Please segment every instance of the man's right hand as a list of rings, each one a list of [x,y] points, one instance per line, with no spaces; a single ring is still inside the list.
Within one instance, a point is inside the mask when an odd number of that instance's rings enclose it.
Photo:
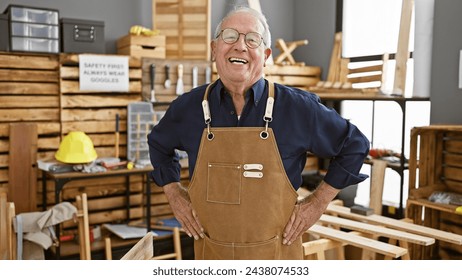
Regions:
[[[175,216],[180,223],[187,234],[191,237],[193,237],[197,240],[204,237],[203,229],[195,212],[192,207],[190,199],[188,194],[185,188],[183,188],[179,182],[176,182],[165,185],[163,188],[165,195],[166,193],[167,198]]]

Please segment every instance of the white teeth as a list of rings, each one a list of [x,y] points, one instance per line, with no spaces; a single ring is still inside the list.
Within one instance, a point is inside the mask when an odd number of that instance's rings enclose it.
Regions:
[[[244,64],[248,63],[248,61],[244,59],[232,57],[228,59],[230,60],[229,61],[232,63],[239,63]]]

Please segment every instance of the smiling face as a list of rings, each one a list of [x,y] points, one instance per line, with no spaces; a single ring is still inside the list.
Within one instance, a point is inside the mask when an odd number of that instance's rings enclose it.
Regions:
[[[240,34],[239,38],[235,43],[227,44],[219,37],[212,41],[211,46],[212,52],[212,56],[215,60],[218,73],[225,87],[229,89],[237,89],[246,90],[262,77],[264,64],[266,60],[271,53],[271,49],[263,43],[258,47],[253,49],[248,47],[245,43],[244,39],[244,35]],[[256,32],[262,35],[264,28],[261,23],[251,14],[243,12],[238,12],[227,18],[222,24],[221,29],[231,28],[236,30],[240,33],[246,34],[250,32]]]

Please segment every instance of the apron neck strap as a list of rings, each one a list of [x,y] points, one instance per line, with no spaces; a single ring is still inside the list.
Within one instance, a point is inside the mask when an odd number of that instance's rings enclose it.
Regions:
[[[268,125],[268,123],[272,121],[272,117],[274,102],[274,83],[270,81],[267,80],[268,84],[268,95],[265,112],[263,119],[266,123],[266,128]],[[203,98],[202,105],[203,112],[205,124],[209,125],[211,121],[211,117],[210,110],[208,102],[208,96],[211,90],[214,86],[218,80],[214,82],[209,84],[207,87]]]

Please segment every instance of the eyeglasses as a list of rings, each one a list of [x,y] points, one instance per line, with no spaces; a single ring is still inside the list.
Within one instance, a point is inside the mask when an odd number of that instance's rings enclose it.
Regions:
[[[237,30],[231,28],[227,28],[222,30],[221,31],[216,38],[221,37],[224,42],[228,44],[233,44],[238,41],[241,34],[244,35],[244,39],[245,43],[248,47],[253,49],[257,48],[261,45],[262,41],[266,46],[266,44],[263,40],[262,36],[259,33],[255,32],[250,32],[246,34],[238,32]]]

